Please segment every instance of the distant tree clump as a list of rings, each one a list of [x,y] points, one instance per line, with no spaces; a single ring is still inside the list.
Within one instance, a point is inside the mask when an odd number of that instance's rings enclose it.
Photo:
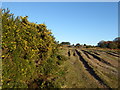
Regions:
[[[115,38],[113,41],[100,41],[97,46],[103,48],[118,49],[120,49],[120,37]]]
[[[86,46],[86,44],[83,45]]]
[[[78,43],[74,46],[80,46],[80,44]]]
[[[120,37],[118,37],[113,40],[115,42],[120,42]]]
[[[61,45],[70,45],[70,42],[61,42]]]
[[[77,47],[79,47],[77,48],[81,47],[80,43],[78,43],[74,46]]]

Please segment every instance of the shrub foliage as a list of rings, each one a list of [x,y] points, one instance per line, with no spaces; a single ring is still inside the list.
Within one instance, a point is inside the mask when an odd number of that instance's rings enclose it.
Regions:
[[[57,45],[55,39],[52,34],[50,30],[48,30],[46,25],[44,24],[37,24],[29,22],[27,18],[29,17],[25,16],[27,17],[14,17],[14,15],[9,12],[11,11],[4,9],[2,11],[2,60],[3,74],[2,72],[3,78],[2,76],[3,82],[3,88],[27,88],[30,86],[39,88],[43,87],[42,88],[50,86],[50,87],[54,87],[50,80],[54,78],[55,71],[57,75],[58,64],[56,63],[60,60],[57,57],[58,53],[57,52]],[[36,80],[37,82],[36,84],[35,82]]]

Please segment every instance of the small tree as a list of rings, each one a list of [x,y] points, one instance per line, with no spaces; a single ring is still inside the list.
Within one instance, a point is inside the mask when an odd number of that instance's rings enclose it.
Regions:
[[[81,46],[78,42],[75,46],[76,47],[80,47]]]
[[[86,44],[83,45],[86,46]]]

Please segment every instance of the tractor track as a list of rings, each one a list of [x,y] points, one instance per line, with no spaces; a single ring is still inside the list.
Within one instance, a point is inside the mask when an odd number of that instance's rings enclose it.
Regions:
[[[83,52],[87,57],[87,58],[91,59],[88,54],[89,53],[87,53],[82,50]]]
[[[119,73],[117,71],[105,66],[101,64],[99,64],[104,62],[101,62],[96,64],[98,65],[104,69],[105,68],[112,71],[114,73]],[[82,50],[81,50],[84,54],[89,56],[90,58],[87,59],[92,60],[92,58],[88,55],[91,55],[87,53]],[[93,56],[93,58],[94,58],[94,57]],[[99,60],[98,59],[98,61],[99,61]],[[111,64],[111,66],[112,66],[112,65]],[[113,65],[113,67],[114,67],[114,66]]]
[[[99,83],[108,88],[111,88],[109,86],[105,84],[103,80],[97,75],[91,66],[90,67],[88,63],[81,55],[80,53],[77,49],[75,50],[78,56],[79,56],[79,60],[83,63],[84,66],[91,76],[93,76]]]
[[[119,55],[116,55],[112,53],[108,52],[106,52],[107,54],[117,57],[119,57]]]
[[[81,50],[85,53],[87,53],[94,57],[96,60],[101,61],[101,62],[111,66],[114,67],[113,65],[112,65],[108,62],[104,60],[98,56],[91,53],[87,51],[83,50]]]

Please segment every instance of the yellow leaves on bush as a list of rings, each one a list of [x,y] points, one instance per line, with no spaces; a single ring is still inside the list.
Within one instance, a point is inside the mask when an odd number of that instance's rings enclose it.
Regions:
[[[24,69],[20,70],[23,71],[24,71]]]
[[[27,46],[27,42],[28,41],[24,40],[25,46]]]
[[[17,49],[16,48],[16,45],[13,45],[13,50]]]
[[[17,29],[16,32],[19,32],[21,30]]]
[[[34,51],[34,49],[31,50]]]
[[[43,26],[47,26],[44,24],[39,24],[39,25]]]
[[[47,34],[53,34],[51,32],[47,32]]]
[[[15,40],[14,42],[10,42],[13,44],[16,44]]]
[[[3,54],[2,57],[5,57]]]

